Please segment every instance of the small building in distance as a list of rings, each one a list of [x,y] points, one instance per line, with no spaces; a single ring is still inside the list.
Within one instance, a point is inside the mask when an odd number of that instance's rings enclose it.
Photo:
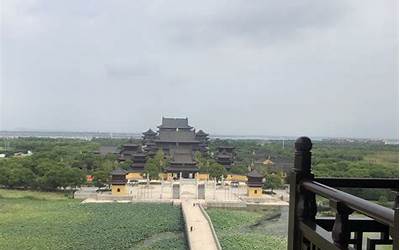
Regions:
[[[248,187],[247,192],[247,196],[253,198],[258,198],[262,197],[263,177],[256,169],[253,169],[252,171],[247,174],[247,185]]]
[[[199,150],[202,154],[203,155],[207,155],[208,151],[208,148],[209,134],[206,133],[202,130],[200,130],[196,132],[195,138],[200,142],[199,145]]]
[[[216,158],[217,163],[218,163],[224,166],[227,171],[229,171],[232,167],[234,163],[235,154],[234,152],[234,148],[235,147],[226,145],[224,146],[218,146],[217,150],[218,150],[215,158]]]
[[[151,157],[155,155],[158,149],[155,143],[155,141],[157,138],[157,133],[151,129],[148,129],[147,131],[143,133],[142,140],[143,148],[147,155]]]
[[[100,146],[97,150],[93,152],[94,154],[98,155],[105,156],[109,154],[113,155],[117,155],[119,154],[118,147],[114,146]]]
[[[112,195],[128,195],[127,182],[126,176],[128,172],[120,168],[116,169],[111,172],[111,179],[112,191]]]
[[[141,179],[143,175],[145,165],[146,161],[146,154],[143,150],[141,145],[139,144],[135,144],[129,143],[131,144],[124,144],[119,156],[118,160],[119,162],[123,162],[129,160],[133,162],[129,167],[127,170],[128,174],[128,179]]]

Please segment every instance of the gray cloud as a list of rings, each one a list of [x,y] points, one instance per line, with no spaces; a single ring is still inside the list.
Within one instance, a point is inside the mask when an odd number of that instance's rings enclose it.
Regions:
[[[225,2],[211,11],[200,12],[200,14],[191,16],[176,16],[172,21],[168,20],[167,25],[167,29],[171,29],[174,35],[175,40],[184,43],[190,43],[198,44],[204,42],[209,46],[209,43],[223,43],[231,39],[236,39],[264,46],[268,45],[289,39],[293,39],[308,31],[316,29],[327,29],[350,11],[351,6],[345,1],[326,2],[310,1],[306,0],[297,2],[293,1],[278,3],[274,3],[270,1],[253,1],[249,4],[243,4],[243,2],[231,1]]]
[[[1,129],[25,128],[55,130],[91,130],[140,132],[159,123],[162,115],[189,117],[193,125],[215,134],[243,134],[378,137],[398,137],[398,66],[397,1],[334,1],[326,2],[306,0],[285,2],[271,1],[147,1],[44,1],[40,0],[22,1],[4,0],[1,4]]]

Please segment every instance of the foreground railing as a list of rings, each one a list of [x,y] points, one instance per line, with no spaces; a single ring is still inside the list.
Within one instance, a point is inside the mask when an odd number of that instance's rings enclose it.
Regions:
[[[398,179],[326,178],[315,178],[311,172],[311,155],[312,141],[306,137],[300,137],[295,144],[295,159],[294,168],[290,177],[290,197],[288,243],[288,250],[305,249],[309,250],[326,249],[336,250],[341,249],[353,249],[360,250],[364,248],[372,250],[379,245],[392,245],[395,250],[399,249],[398,200]],[[387,208],[339,190],[334,188],[379,188],[390,189],[396,192],[395,204],[393,209]],[[335,217],[316,217],[317,213],[316,195],[328,199],[331,210],[335,213]],[[374,236],[368,233],[379,233],[379,237]],[[357,213],[365,216],[349,216]]]

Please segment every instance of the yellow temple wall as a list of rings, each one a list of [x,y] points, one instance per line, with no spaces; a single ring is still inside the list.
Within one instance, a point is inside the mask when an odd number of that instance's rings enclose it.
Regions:
[[[143,179],[143,177],[141,173],[140,173],[132,172],[134,173],[129,173],[126,175],[126,179],[129,180],[139,180]]]
[[[209,179],[209,174],[205,173],[196,173],[195,179],[196,178],[197,180],[204,181],[208,181]]]
[[[128,190],[126,185],[112,185],[112,195],[128,195]]]
[[[247,191],[247,195],[248,197],[257,198],[262,197],[262,188],[258,187],[257,188],[253,187],[248,187]]]
[[[247,176],[243,175],[232,174],[228,174],[225,180],[228,181],[246,182],[247,182]]]
[[[159,176],[159,178],[166,181],[170,181],[174,179],[173,178],[172,173],[160,173]]]

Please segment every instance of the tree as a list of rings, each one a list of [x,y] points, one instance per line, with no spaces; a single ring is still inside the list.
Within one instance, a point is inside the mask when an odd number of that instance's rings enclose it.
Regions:
[[[209,160],[204,157],[203,156],[200,151],[196,151],[194,157],[196,162],[199,167],[199,172],[202,173],[208,173],[209,171],[209,167],[210,163]]]
[[[213,161],[210,165],[209,169],[209,173],[210,177],[215,178],[220,181],[221,177],[226,175],[226,171],[224,166],[218,163],[214,162]]]
[[[45,190],[55,190],[59,187],[63,186],[64,182],[63,177],[64,179],[63,172],[63,168],[61,167],[54,167],[44,174],[44,175],[39,177],[37,181],[38,181],[39,188]]]
[[[235,165],[230,169],[230,173],[235,174],[244,175],[248,172],[248,168],[246,166],[242,165]]]
[[[124,161],[120,163],[119,164],[120,168],[127,170],[133,163],[133,161],[131,160],[127,160],[125,161]]]
[[[106,160],[100,161],[99,160],[99,165],[96,171],[93,172],[93,182],[94,186],[98,187],[102,187],[108,184],[110,179],[110,173],[113,169],[117,167],[117,165],[112,159],[108,158],[104,159]]]
[[[165,159],[163,151],[161,149],[159,150],[158,150],[154,156],[154,162],[157,166],[159,170],[160,173],[162,170],[166,165],[166,159]]]
[[[159,162],[158,162],[153,158],[148,160],[145,165],[145,171],[151,180],[152,179],[158,179],[160,171]]]
[[[8,185],[9,168],[5,166],[0,166],[0,186],[4,186],[7,187]]]
[[[267,174],[265,178],[264,189],[271,189],[271,192],[273,192],[273,188],[274,189],[282,187],[283,183],[282,178],[275,174]]]
[[[93,185],[96,187],[102,187],[108,184],[110,179],[110,172],[112,171],[108,171],[104,169],[98,169],[100,170],[96,170],[93,174]]]
[[[60,185],[62,187],[65,189],[66,187],[70,187],[73,189],[75,189],[75,187],[80,186],[86,182],[86,177],[83,171],[77,168],[64,167],[62,171],[63,177],[63,179]]]
[[[9,187],[27,188],[31,186],[35,178],[33,172],[28,168],[23,167],[19,168],[14,168],[9,172],[8,181]]]

